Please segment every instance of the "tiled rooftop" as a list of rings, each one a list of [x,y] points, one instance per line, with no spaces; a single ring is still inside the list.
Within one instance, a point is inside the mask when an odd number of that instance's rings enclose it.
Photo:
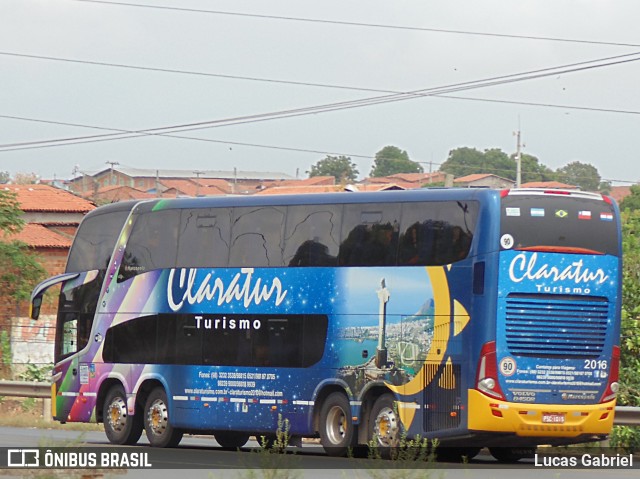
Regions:
[[[15,192],[19,201],[21,209],[26,212],[56,212],[85,213],[95,209],[95,205],[89,201],[64,190],[46,185],[38,184],[28,184],[26,185],[4,185],[4,189]]]
[[[38,224],[26,224],[22,231],[14,235],[9,236],[8,239],[16,239],[23,242],[32,247],[39,248],[68,248],[71,246],[72,240],[54,232],[43,226]]]

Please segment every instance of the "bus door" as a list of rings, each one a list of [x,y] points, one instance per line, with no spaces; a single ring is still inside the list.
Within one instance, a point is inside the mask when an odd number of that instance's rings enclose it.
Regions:
[[[96,310],[97,300],[102,282],[102,276],[97,270],[81,274],[77,278],[64,283],[60,296],[56,329],[55,350],[55,365],[53,373],[56,413],[56,419],[79,421],[90,419],[79,415],[86,415],[90,408],[82,407],[81,402],[85,401],[80,392],[83,385],[89,387],[90,367],[91,355],[83,355],[79,353],[90,344],[89,340]],[[78,404],[77,411],[72,413],[74,404]]]

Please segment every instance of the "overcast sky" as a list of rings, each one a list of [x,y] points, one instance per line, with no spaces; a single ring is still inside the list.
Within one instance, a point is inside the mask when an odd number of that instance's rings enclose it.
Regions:
[[[499,148],[511,155],[516,149],[515,130],[521,129],[525,152],[554,170],[576,160],[594,165],[603,178],[622,186],[640,180],[640,1],[490,0],[477,1],[377,0],[133,0],[129,2],[62,0],[1,0],[0,5],[0,171],[35,173],[44,178],[71,178],[73,171],[95,171],[114,161],[125,167],[273,171],[304,177],[312,165],[329,154],[351,156],[363,177],[369,174],[375,153],[388,144],[406,150],[412,159],[435,171],[453,148]],[[103,135],[195,124],[208,128],[188,131],[158,130],[191,139],[146,134],[119,140]],[[398,101],[373,104],[355,101],[421,90],[422,95],[397,95]],[[310,113],[308,108],[338,103],[348,108]],[[274,113],[300,109],[299,115],[277,118]],[[84,143],[41,142],[73,138]],[[473,88],[457,91],[446,88],[463,84]]]

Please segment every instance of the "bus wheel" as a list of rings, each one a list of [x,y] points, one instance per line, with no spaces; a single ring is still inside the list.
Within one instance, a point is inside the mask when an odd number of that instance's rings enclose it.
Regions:
[[[466,462],[476,457],[479,453],[481,449],[480,447],[438,447],[435,451],[436,457],[438,461],[449,462]]]
[[[144,426],[148,440],[153,447],[174,447],[178,445],[183,435],[182,431],[174,429],[169,420],[168,405],[166,394],[163,388],[159,387],[151,392],[146,401],[144,419]]]
[[[352,445],[354,428],[351,419],[351,412],[348,398],[342,392],[333,392],[323,402],[320,412],[320,418],[319,429],[321,443],[326,453],[331,456],[345,456]]]
[[[401,430],[401,426],[399,418],[394,408],[395,398],[390,394],[386,393],[379,397],[375,402],[372,408],[369,420],[369,432],[370,436],[382,457],[390,457],[392,448],[398,447],[400,442]]]
[[[492,447],[488,449],[492,455],[498,462],[505,463],[514,463],[526,458],[533,458],[537,447],[517,447],[513,448],[509,447]]]
[[[126,396],[123,386],[119,385],[111,387],[106,396],[103,408],[103,421],[106,435],[108,439],[112,444],[121,445],[131,445],[136,444],[142,433],[143,427],[143,422],[140,414],[128,415]]]
[[[229,449],[235,449],[243,447],[249,439],[249,434],[241,432],[223,431],[219,431],[214,433],[215,440],[219,443],[222,448]]]

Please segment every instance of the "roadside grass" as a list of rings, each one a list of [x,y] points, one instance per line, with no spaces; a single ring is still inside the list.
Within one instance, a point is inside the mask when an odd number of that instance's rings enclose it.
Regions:
[[[50,429],[85,431],[103,431],[103,424],[91,423],[72,423],[62,424],[57,421],[45,418],[43,412],[43,400],[32,398],[14,398],[0,397],[0,426],[5,427],[18,427],[27,428]]]

